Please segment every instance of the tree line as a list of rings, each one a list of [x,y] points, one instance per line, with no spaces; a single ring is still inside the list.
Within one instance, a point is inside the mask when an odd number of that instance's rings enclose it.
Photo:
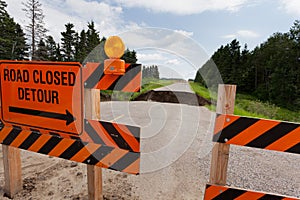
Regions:
[[[16,23],[12,17],[8,13],[6,9],[7,5],[4,0],[0,0],[0,26],[1,30],[0,35],[0,59],[4,60],[24,60],[53,61],[77,61],[82,63],[88,56],[91,61],[95,58],[97,60],[106,59],[107,57],[103,51],[99,50],[94,50],[95,46],[101,45],[102,50],[106,37],[100,37],[99,31],[96,30],[94,22],[92,21],[87,24],[87,30],[83,30],[79,32],[76,31],[74,24],[70,23],[65,24],[65,30],[61,34],[61,42],[56,42],[52,36],[47,34],[48,31],[45,27],[43,10],[41,8],[41,3],[37,0],[28,0],[22,2],[23,10],[30,22],[26,25],[24,25],[25,29],[25,33],[20,24]],[[136,63],[137,60],[135,51],[127,49],[122,58],[129,63]]]
[[[239,41],[235,39],[228,44],[222,45],[202,67],[198,71],[195,78],[195,82],[198,82],[204,85],[211,85],[215,87],[217,86],[216,80],[217,74],[213,69],[212,65],[216,65],[225,84],[237,84],[239,92],[253,95],[254,96],[263,101],[267,101],[283,107],[289,108],[295,110],[300,110],[300,20],[296,20],[287,33],[275,33],[264,42],[251,51],[248,49],[246,44],[242,49]]]
[[[1,28],[0,35],[0,59],[10,59],[15,60],[13,59],[23,60],[27,58],[28,57],[27,50],[28,52],[28,47],[26,43],[25,33],[24,32],[20,25],[21,24],[16,23],[12,17],[10,17],[10,16],[6,10],[7,5],[4,1],[0,0],[0,30]]]
[[[160,78],[159,69],[158,71],[158,66],[156,65],[152,65],[150,66],[143,66],[142,73],[142,78],[151,78],[158,79]]]

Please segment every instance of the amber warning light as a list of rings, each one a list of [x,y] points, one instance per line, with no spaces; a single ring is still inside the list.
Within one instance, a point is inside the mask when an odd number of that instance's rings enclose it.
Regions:
[[[104,45],[104,50],[106,54],[109,58],[104,61],[104,74],[123,75],[125,74],[125,61],[121,59],[120,59],[123,55],[125,50],[125,46],[121,38],[117,36],[110,36],[106,41]]]

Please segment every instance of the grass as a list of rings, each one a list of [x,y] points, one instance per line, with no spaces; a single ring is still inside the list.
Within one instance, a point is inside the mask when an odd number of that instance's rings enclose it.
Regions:
[[[235,104],[234,114],[244,116],[272,119],[287,121],[296,122],[300,122],[300,111],[293,111],[283,108],[274,105],[266,102],[262,102],[256,99],[252,96],[243,94],[237,94]],[[140,93],[130,93],[106,91],[101,91],[101,92],[112,95],[113,99],[122,100],[131,100],[135,98],[139,95],[148,91],[158,88],[173,84],[177,80],[165,80],[151,79],[143,79],[142,87]],[[192,89],[196,94],[212,101],[213,105],[207,106],[210,110],[215,111],[216,107],[217,93],[213,91],[210,91],[206,88],[198,84],[199,83],[189,82]]]
[[[192,89],[195,93],[202,97],[207,99],[216,100],[217,98],[217,94],[215,92],[211,92],[206,88],[197,83],[193,82],[189,82]]]
[[[294,111],[279,107],[273,104],[256,100],[253,96],[241,94],[237,94],[236,97],[235,105],[234,114],[244,116],[254,117],[279,120],[295,122],[300,122],[300,111]],[[207,88],[204,87],[198,84],[199,83],[190,82],[191,87],[194,91],[194,92],[203,97],[207,99],[209,99],[213,102],[216,102],[217,96],[217,94],[213,92],[210,93]],[[212,106],[206,106],[211,110],[215,110],[215,105],[210,105]]]
[[[142,94],[151,90],[162,87],[175,83],[175,81],[173,80],[165,80],[149,78],[146,78],[142,80],[142,84],[141,91],[132,95],[131,99],[133,99]]]
[[[176,80],[165,80],[149,78],[145,78],[142,80],[142,84],[141,91],[136,93],[125,92],[117,91],[112,91],[106,90],[108,91],[102,90],[101,92],[102,94],[110,96],[113,100],[124,101],[128,101],[132,100],[141,94],[151,90],[169,85],[170,85],[176,82]]]

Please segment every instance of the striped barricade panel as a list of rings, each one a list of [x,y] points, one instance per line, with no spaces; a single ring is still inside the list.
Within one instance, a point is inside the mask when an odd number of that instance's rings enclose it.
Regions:
[[[103,121],[89,120],[84,120],[84,130],[82,134],[78,136],[76,135],[72,135],[59,132],[47,131],[40,129],[32,128],[24,126],[20,127],[16,126],[19,129],[33,131],[38,132],[41,134],[49,134],[56,137],[67,138],[84,142],[94,143],[122,149],[127,150],[133,152],[140,152],[140,127],[110,122]],[[0,119],[0,124],[10,127],[13,127],[14,125],[7,123],[3,123]]]
[[[90,142],[84,142],[78,139],[64,138],[55,135],[43,134],[36,131],[22,130],[21,127],[15,126],[4,126],[3,123],[0,127],[0,142],[3,144],[26,150],[35,152],[47,155],[92,165],[133,174],[139,174],[140,152],[132,152],[127,150]]]
[[[131,151],[132,152],[140,152],[140,128],[138,127],[127,125],[103,121],[89,120],[85,120],[84,125],[84,131],[80,138],[83,141],[91,142],[104,145],[118,148]]]
[[[82,69],[82,74],[84,86],[84,88],[93,89],[107,90],[111,90],[127,92],[139,92],[141,87],[141,81],[142,77],[141,72],[141,64],[125,64],[125,66],[126,70],[124,75],[118,75],[104,74],[104,67],[103,63],[87,63]]]
[[[216,118],[213,139],[214,142],[246,146],[265,149],[286,152],[300,154],[300,124],[287,122],[254,118],[244,117],[232,115],[228,115],[218,114]]]
[[[285,197],[277,195],[271,194],[265,194],[260,192],[241,190],[243,189],[238,189],[222,186],[213,185],[207,184],[206,187],[204,198],[204,200],[300,200],[297,198],[289,197]]]

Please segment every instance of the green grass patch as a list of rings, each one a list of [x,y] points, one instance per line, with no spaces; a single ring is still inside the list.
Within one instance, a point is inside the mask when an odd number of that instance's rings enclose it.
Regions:
[[[157,88],[163,87],[169,85],[170,85],[176,82],[176,80],[165,80],[149,78],[146,78],[142,80],[142,84],[141,91],[136,93],[127,92],[117,91],[105,90],[101,90],[101,92],[103,95],[107,95],[111,97],[112,100],[117,101],[128,101],[132,100],[141,94]]]
[[[300,111],[294,111],[279,107],[273,104],[256,100],[253,96],[249,95],[241,94],[236,94],[236,100],[235,105],[234,114],[244,116],[263,118],[280,120],[294,122],[300,122]],[[210,93],[207,88],[204,87],[199,84],[194,82],[190,82],[191,87],[194,91],[194,92],[203,97],[212,100],[213,103],[215,103],[217,98],[217,94],[213,92]],[[207,106],[210,110],[215,111],[215,105],[210,105],[212,106]]]
[[[142,80],[142,84],[141,91],[132,95],[131,99],[133,99],[140,95],[141,94],[145,93],[154,89],[170,85],[176,82],[175,80],[168,80],[156,79],[150,78],[146,78]]]
[[[195,82],[189,82],[190,85],[193,91],[200,96],[209,100],[216,100],[217,98],[217,94],[215,92],[211,91],[211,92],[206,88],[199,84]]]

